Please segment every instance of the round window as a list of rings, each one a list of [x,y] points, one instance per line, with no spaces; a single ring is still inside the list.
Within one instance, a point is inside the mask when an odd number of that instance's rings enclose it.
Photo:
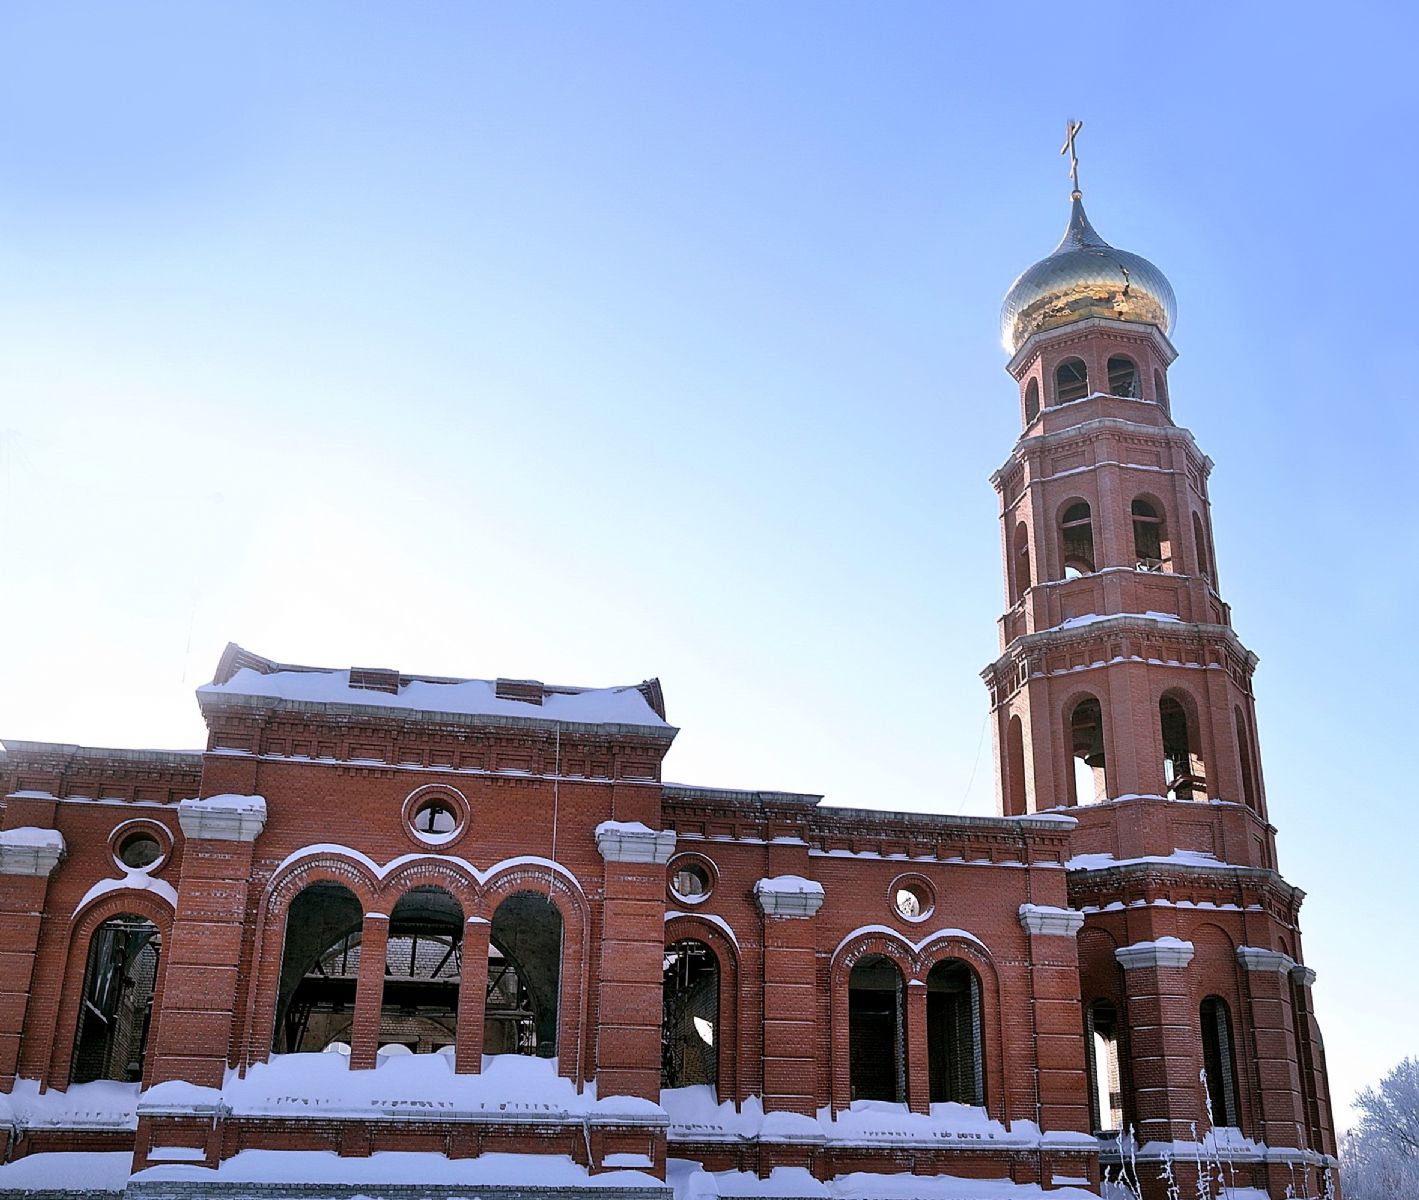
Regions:
[[[902,918],[909,921],[918,921],[929,915],[934,905],[931,891],[924,881],[913,879],[903,879],[897,881],[893,889],[893,905],[897,914]]]
[[[428,785],[417,789],[404,800],[402,818],[404,829],[416,843],[426,846],[444,846],[457,841],[465,835],[470,825],[471,809],[466,798],[459,792],[445,786]]]
[[[416,809],[412,823],[414,831],[421,838],[428,841],[440,841],[447,840],[456,832],[458,824],[458,816],[452,805],[439,797],[427,801]]]
[[[677,898],[683,901],[694,903],[706,898],[711,890],[712,879],[708,868],[701,863],[690,860],[675,864],[672,868],[670,884],[671,890]]]
[[[145,831],[135,831],[120,842],[118,849],[118,857],[121,863],[129,869],[138,870],[149,868],[163,856],[162,846],[152,833]]]

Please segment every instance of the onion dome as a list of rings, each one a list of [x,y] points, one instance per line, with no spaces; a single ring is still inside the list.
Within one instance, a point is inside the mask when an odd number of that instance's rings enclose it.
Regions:
[[[1002,345],[1013,355],[1035,333],[1094,317],[1154,325],[1166,336],[1176,322],[1176,301],[1172,287],[1161,271],[1143,257],[1112,247],[1100,237],[1087,219],[1079,192],[1074,191],[1069,225],[1055,251],[1023,272],[1008,291],[1001,310]]]

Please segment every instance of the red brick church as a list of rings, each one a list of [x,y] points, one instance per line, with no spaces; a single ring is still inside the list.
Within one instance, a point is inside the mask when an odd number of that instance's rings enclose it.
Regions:
[[[649,1200],[761,1197],[891,1200],[1167,1195],[1169,1185],[1246,1198],[1334,1195],[1334,1128],[1298,920],[1303,893],[1279,873],[1256,733],[1250,653],[1233,630],[1212,541],[1208,458],[1175,419],[1168,384],[1175,297],[1156,266],[1104,242],[1087,220],[1076,184],[1064,239],[1010,288],[1002,318],[1022,433],[992,480],[999,499],[1006,599],[998,659],[984,670],[993,715],[1000,816],[936,816],[831,807],[815,795],[663,784],[661,763],[676,736],[659,683],[593,688],[278,663],[231,645],[197,698],[209,732],[203,752],[106,749],[5,740],[0,784],[0,1196],[540,1197],[588,1190]]]

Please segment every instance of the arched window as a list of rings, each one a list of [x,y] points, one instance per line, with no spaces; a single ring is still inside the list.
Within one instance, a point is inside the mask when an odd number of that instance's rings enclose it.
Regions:
[[[1159,707],[1163,754],[1163,769],[1167,794],[1180,800],[1206,799],[1206,783],[1203,761],[1193,738],[1187,709],[1176,696],[1166,695],[1161,698]]]
[[[455,1044],[462,961],[463,908],[444,888],[427,886],[412,889],[399,898],[390,916],[378,1042],[380,1053],[435,1053]]]
[[[1021,717],[1012,714],[1007,725],[1006,770],[1006,816],[1023,816],[1027,810],[1027,791],[1025,774],[1026,770]]]
[[[1089,393],[1087,367],[1081,359],[1071,357],[1058,365],[1055,372],[1055,383],[1056,387],[1055,404],[1063,404],[1085,398]]]
[[[1024,400],[1025,412],[1025,422],[1027,426],[1034,421],[1039,414],[1040,408],[1039,385],[1037,379],[1032,377],[1027,383]]]
[[[1170,411],[1170,406],[1165,377],[1162,369],[1154,369],[1154,378],[1155,400],[1166,413]]]
[[[1195,511],[1192,515],[1196,558],[1199,571],[1209,583],[1214,582],[1214,576],[1209,548],[1201,518]]]
[[[965,961],[946,960],[936,964],[927,975],[927,1037],[930,1102],[950,1102],[978,1106],[985,1104],[980,982],[975,972]]]
[[[873,955],[863,959],[852,968],[849,978],[850,1097],[854,1100],[878,1100],[901,1102],[905,1101],[904,1004],[903,978],[896,964],[885,956]]]
[[[332,882],[318,882],[303,889],[292,901],[287,910],[272,1050],[277,1053],[323,1051],[332,1043],[349,1044],[358,980],[363,906],[350,889]]]
[[[1159,509],[1153,502],[1141,498],[1133,500],[1131,508],[1136,566],[1139,571],[1171,571],[1171,555],[1166,526]]]
[[[1237,1127],[1239,1122],[1232,1026],[1228,1007],[1221,997],[1211,996],[1202,1001],[1200,1015],[1203,1055],[1210,1121],[1214,1127]]]
[[[1098,1000],[1088,1006],[1085,1013],[1092,1129],[1097,1134],[1121,1132],[1125,1127],[1120,1064],[1119,1023],[1116,1010],[1109,1001]]]
[[[1117,355],[1110,357],[1107,361],[1108,388],[1111,395],[1122,397],[1135,398],[1139,396],[1140,392],[1137,367],[1133,360],[1125,356]]]
[[[1087,502],[1078,501],[1066,508],[1061,519],[1062,558],[1066,579],[1095,571],[1094,544],[1090,506]]]
[[[1104,801],[1107,797],[1105,765],[1106,761],[1102,712],[1100,702],[1091,696],[1077,703],[1071,713],[1069,725],[1073,771],[1071,778],[1072,802],[1077,805]]]
[[[1254,772],[1252,749],[1247,720],[1241,708],[1237,707],[1234,711],[1235,724],[1244,801],[1249,808],[1257,811],[1257,790]]]
[[[707,945],[695,940],[681,940],[666,947],[663,966],[662,1087],[667,1088],[716,1083],[719,1035],[719,974],[717,958]]]
[[[485,1007],[485,1054],[511,1053],[549,1057],[556,1056],[559,1021],[558,1007],[563,931],[561,912],[545,895],[524,890],[505,898],[494,913],[490,934],[488,990]]]
[[[1012,568],[1012,603],[1017,602],[1031,585],[1032,581],[1029,547],[1029,536],[1026,524],[1022,521],[1017,524],[1014,534],[1011,560]]]
[[[157,981],[161,935],[151,921],[133,914],[121,914],[103,922],[91,936],[71,1072],[71,1082],[82,1083],[100,1079],[133,1082],[142,1080],[153,999]]]

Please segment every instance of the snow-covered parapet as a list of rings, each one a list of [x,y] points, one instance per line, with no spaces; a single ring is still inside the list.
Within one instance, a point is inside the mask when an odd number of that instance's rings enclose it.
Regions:
[[[211,797],[181,800],[179,807],[179,821],[184,834],[188,838],[247,842],[254,841],[264,828],[267,816],[266,800],[256,795],[220,794]]]
[[[1076,935],[1084,921],[1085,914],[1075,909],[1030,904],[1026,903],[1019,907],[1019,918],[1021,926],[1030,934],[1072,936]]]
[[[802,918],[812,917],[822,905],[825,897],[822,884],[797,875],[785,874],[758,880],[753,887],[754,895],[762,913],[767,916]]]
[[[48,876],[65,855],[65,842],[59,830],[26,826],[0,832],[0,875]]]
[[[1261,947],[1239,946],[1236,951],[1236,955],[1243,968],[1249,971],[1272,971],[1288,973],[1297,966],[1294,959],[1282,952]]]
[[[677,837],[673,830],[653,830],[642,822],[627,822],[608,820],[600,823],[596,828],[595,833],[598,849],[605,861],[666,864],[674,852]]]
[[[1194,955],[1194,943],[1171,936],[1166,936],[1152,941],[1141,942],[1116,949],[1115,958],[1125,970],[1146,967],[1182,968],[1188,966]]]

